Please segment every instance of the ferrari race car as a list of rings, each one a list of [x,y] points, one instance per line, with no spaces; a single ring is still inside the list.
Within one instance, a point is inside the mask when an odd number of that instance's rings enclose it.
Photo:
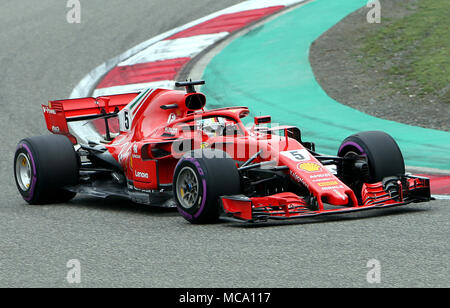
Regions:
[[[212,223],[223,217],[249,222],[259,222],[271,219],[290,219],[398,206],[431,200],[429,179],[406,174],[402,153],[393,138],[380,130],[358,133],[344,139],[335,156],[323,155],[316,152],[314,143],[303,141],[300,129],[294,126],[273,125],[270,116],[257,116],[248,126],[241,120],[249,115],[248,107],[232,107],[210,110],[205,109],[206,97],[194,89],[196,85],[204,84],[204,80],[176,83],[187,90],[148,89],[140,92],[99,97],[52,101],[42,108],[50,135],[27,138],[19,142],[14,159],[15,179],[19,192],[29,204],[40,204],[66,202],[79,193],[104,198],[116,196],[126,198],[138,203],[167,207],[177,207],[181,215],[191,223]]]

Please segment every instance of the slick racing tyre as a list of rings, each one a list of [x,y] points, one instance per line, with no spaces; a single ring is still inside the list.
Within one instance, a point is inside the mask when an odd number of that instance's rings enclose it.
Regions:
[[[179,161],[175,169],[173,180],[174,197],[176,201],[178,210],[183,217],[190,222],[195,224],[208,223],[213,223],[217,221],[221,212],[219,204],[219,197],[226,195],[235,195],[241,192],[240,176],[235,163],[225,152],[218,150],[197,150],[186,154]]]
[[[60,135],[46,135],[36,137],[26,138],[19,142],[14,159],[14,170],[16,185],[24,200],[30,204],[40,204],[59,203],[68,201],[75,197],[76,193],[65,190],[64,187],[77,184],[79,176],[79,160],[71,142],[67,137]]]
[[[375,183],[381,181],[386,177],[397,176],[401,176],[405,174],[405,166],[403,157],[398,145],[392,137],[385,132],[377,131],[369,131],[355,134],[345,139],[342,143],[338,152],[338,156],[343,157],[357,155],[364,157],[367,164],[368,170],[363,170],[363,173],[367,173],[364,180],[369,183]],[[354,174],[355,177],[362,176],[362,174]]]

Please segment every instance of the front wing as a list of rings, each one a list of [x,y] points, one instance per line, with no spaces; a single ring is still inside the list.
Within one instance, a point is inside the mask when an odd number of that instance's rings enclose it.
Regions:
[[[269,196],[259,197],[247,197],[242,195],[228,196],[221,197],[223,208],[226,215],[242,221],[253,222],[266,221],[270,219],[275,220],[282,220],[313,217],[332,214],[347,213],[365,210],[385,208],[404,205],[415,202],[423,202],[431,200],[430,187],[429,179],[421,177],[406,176],[401,179],[394,181],[395,187],[393,188],[391,183],[390,188],[386,186],[386,183],[364,184],[362,190],[362,197],[359,205],[347,207],[339,207],[330,205],[326,208],[319,205],[318,209],[312,209],[306,198],[301,197],[293,193],[285,192]]]

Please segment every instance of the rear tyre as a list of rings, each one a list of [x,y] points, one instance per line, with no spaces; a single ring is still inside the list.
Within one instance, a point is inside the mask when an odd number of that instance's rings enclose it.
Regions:
[[[240,194],[241,190],[240,176],[235,163],[225,152],[218,150],[197,150],[186,154],[181,158],[176,167],[173,179],[173,183],[174,197],[176,201],[178,210],[183,217],[190,222],[195,224],[208,223],[213,223],[217,221],[221,212],[219,204],[219,196]]]
[[[347,166],[347,170],[343,170],[344,176],[344,182],[351,185],[353,189],[358,188],[355,192],[359,193],[363,183],[375,183],[381,181],[386,177],[401,176],[405,174],[405,166],[403,157],[399,147],[393,138],[385,132],[377,131],[360,132],[347,138],[342,142],[337,155],[341,157],[352,156],[362,156],[369,170],[365,168],[355,172],[355,166]]]
[[[64,187],[77,184],[79,176],[79,159],[70,141],[67,137],[60,135],[47,135],[42,136],[27,138],[20,141],[16,150],[14,161],[14,174],[17,187],[24,200],[30,204],[43,204],[67,202],[75,197],[76,193],[68,191]]]

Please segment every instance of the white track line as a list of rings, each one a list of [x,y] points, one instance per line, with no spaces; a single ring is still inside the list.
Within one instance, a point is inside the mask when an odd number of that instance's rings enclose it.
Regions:
[[[208,34],[170,40],[164,40],[157,43],[131,57],[125,61],[121,62],[118,66],[126,66],[138,64],[180,58],[192,58],[208,47],[220,40],[229,34],[228,32],[222,32],[220,33]]]
[[[131,84],[127,85],[110,87],[106,88],[102,88],[94,90],[93,95],[95,97],[118,94],[137,92],[150,88],[155,89],[157,88],[172,89],[175,87],[175,81],[169,80],[165,80],[163,81],[159,81],[147,83]]]
[[[432,195],[432,197],[438,200],[450,200],[450,195]]]
[[[139,44],[116,57],[115,57],[100,65],[84,77],[73,90],[69,98],[75,98],[88,97],[93,90],[95,86],[104,75],[120,63],[135,55],[141,51],[160,41],[165,39],[173,35],[216,17],[226,14],[234,13],[247,10],[267,7],[281,5],[287,6],[303,2],[306,0],[249,0],[219,11],[163,33]]]

